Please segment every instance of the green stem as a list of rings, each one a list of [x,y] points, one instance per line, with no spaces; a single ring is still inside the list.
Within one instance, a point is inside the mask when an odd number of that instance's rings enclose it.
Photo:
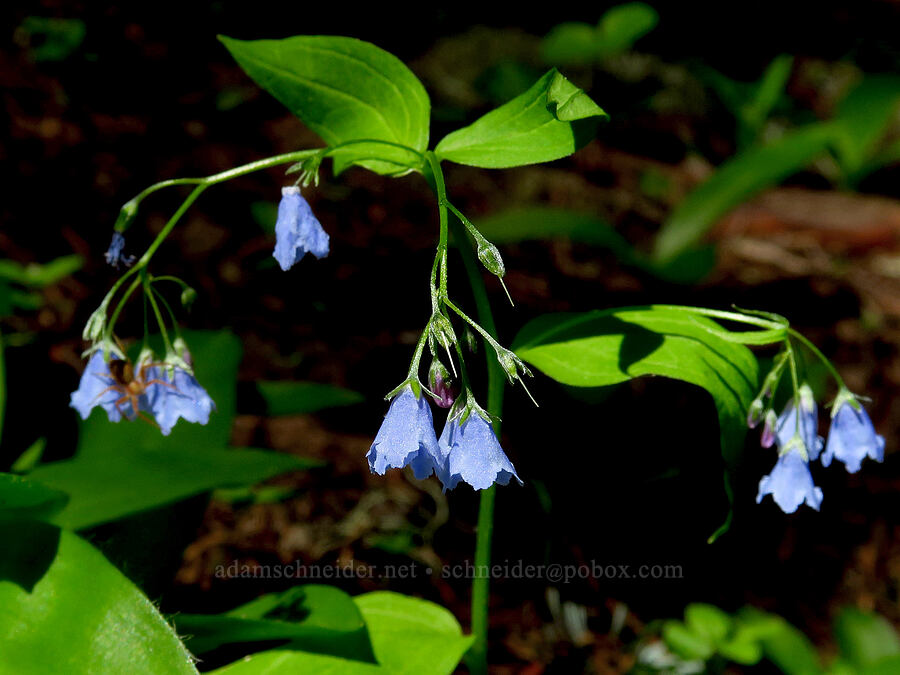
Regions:
[[[448,235],[448,221],[446,187],[439,161],[432,151],[427,151],[425,156],[431,169],[435,184],[435,188],[438,199],[440,226],[438,250],[440,257],[440,295],[445,298],[447,294],[447,257]]]
[[[766,328],[775,330],[787,328],[784,324],[762,318],[739,313],[698,307],[671,305],[653,305],[653,307],[702,315]]]
[[[149,275],[143,272],[141,276],[144,287],[145,298],[148,300],[152,309],[159,327],[165,348],[166,355],[174,351],[167,332],[166,326],[149,281]]]
[[[120,299],[109,320],[106,326],[106,337],[107,339],[111,338],[114,333],[114,328],[119,316],[123,310],[128,299],[142,282],[141,278],[136,278],[132,283]]]
[[[471,611],[471,627],[475,640],[470,650],[467,662],[472,673],[476,675],[487,674],[488,629],[489,625],[488,605],[489,597],[489,576],[476,573],[472,586]],[[496,336],[496,328],[479,264],[465,238],[464,226],[454,223],[454,239],[460,243],[459,248],[475,301],[479,319],[489,335]],[[496,493],[496,486],[481,491],[476,534],[474,564],[476,571],[490,569],[492,532]],[[490,350],[485,349],[488,377],[487,411],[492,415],[494,430],[499,439],[501,429],[501,417],[505,390],[505,375],[499,363]]]
[[[797,331],[792,328],[788,328],[788,333],[799,341],[817,357],[824,364],[836,381],[840,388],[846,388],[843,379],[837,370],[833,365],[817,347],[807,338]]]

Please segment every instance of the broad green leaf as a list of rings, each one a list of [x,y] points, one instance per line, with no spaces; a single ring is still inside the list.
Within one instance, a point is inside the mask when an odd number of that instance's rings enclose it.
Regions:
[[[256,383],[259,392],[265,401],[268,414],[273,416],[286,415],[307,414],[330,408],[353,405],[364,401],[364,397],[357,392],[329,385],[311,382],[261,381]]]
[[[64,507],[69,497],[65,493],[48,487],[38,482],[12,474],[0,473],[0,517],[7,518],[17,517],[22,518],[46,519],[54,514]]]
[[[218,36],[233,57],[252,79],[282,103],[331,146],[363,139],[391,142],[422,152],[427,150],[430,119],[430,103],[423,85],[399,59],[370,43],[347,37],[327,36],[297,36],[279,40],[242,41],[224,36]],[[356,155],[348,148],[335,157],[335,172],[339,173],[352,164],[359,164],[381,174],[405,174],[409,170],[392,162],[372,161],[373,147],[370,143]],[[379,152],[393,152],[382,146]]]
[[[701,603],[692,603],[685,609],[685,623],[691,631],[710,640],[713,644],[717,644],[725,639],[731,630],[733,621],[731,617],[723,611],[715,606]]]
[[[93,673],[195,673],[191,657],[174,632],[150,601],[94,548],[74,534],[43,523],[0,520],[0,540],[5,544],[0,563],[0,673],[64,673],[73,675]]]
[[[769,144],[752,148],[740,153],[725,163],[683,200],[669,216],[658,233],[653,250],[654,259],[659,262],[671,260],[699,242],[717,221],[738,205],[768,187],[778,184],[781,180],[805,167],[817,156],[826,150],[835,137],[834,127],[828,123],[818,123],[791,132]]]
[[[455,617],[447,610],[431,602],[387,591],[379,591],[358,596],[355,600],[368,626],[378,661],[388,672],[416,674],[436,673],[452,673],[471,644],[473,637],[464,635]]]
[[[345,675],[448,675],[454,671],[472,641],[472,637],[463,635],[456,619],[445,609],[426,601],[389,592],[376,592],[354,598],[368,629],[378,665],[374,665],[330,656],[281,650],[258,653],[216,671],[220,675],[274,675],[282,673],[299,672],[310,675],[340,674]]]
[[[688,382],[706,389],[712,396],[718,412],[722,450],[727,462],[732,463],[742,447],[746,431],[746,411],[756,392],[758,377],[758,365],[753,355],[745,346],[727,341],[707,331],[704,327],[721,328],[716,324],[691,313],[662,306],[646,306],[580,313],[568,313],[544,315],[528,323],[515,338],[513,349],[523,359],[562,384],[584,387],[594,387],[616,384],[643,375],[660,375]]]
[[[73,459],[40,465],[28,476],[70,495],[70,503],[53,519],[56,523],[72,529],[82,529],[184,499],[220,487],[251,484],[303,466],[298,460],[287,454],[247,449],[227,449],[235,410],[235,385],[241,346],[234,336],[226,332],[188,333],[185,337],[193,353],[196,376],[216,403],[217,409],[206,426],[179,421],[169,436],[164,438],[157,428],[140,420],[111,423],[99,406],[80,427],[78,450]]]
[[[282,593],[266,595],[227,613],[218,615],[178,614],[174,619],[178,632],[186,637],[187,647],[195,654],[202,654],[225,644],[271,641],[284,641],[290,644],[279,648],[321,654],[328,654],[346,659],[374,662],[374,655],[363,618],[351,597],[335,587],[322,585],[306,585],[292,588]]]
[[[892,123],[896,124],[898,109],[900,105],[900,77],[893,75],[867,75],[841,102],[834,120],[837,131],[835,146],[837,156],[845,172],[851,175],[861,173],[867,162],[877,150],[878,143],[882,140]]]
[[[607,117],[606,113],[581,90],[571,83],[555,69],[551,69],[526,92],[487,114],[468,126],[450,133],[439,142],[434,152],[441,158],[457,163],[486,168],[504,168],[550,161],[572,154],[592,139],[598,120]]]
[[[890,623],[881,616],[849,607],[842,610],[836,618],[834,628],[835,637],[839,646],[842,657],[854,665],[862,667],[872,665],[884,658],[900,655],[900,638]]]
[[[663,624],[662,637],[671,650],[683,658],[690,660],[700,660],[705,661],[712,657],[715,652],[715,647],[708,637],[695,633],[679,621],[668,621]]]

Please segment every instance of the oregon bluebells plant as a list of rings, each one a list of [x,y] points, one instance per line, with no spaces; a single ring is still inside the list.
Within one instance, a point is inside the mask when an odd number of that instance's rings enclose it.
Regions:
[[[441,165],[444,161],[484,168],[503,168],[552,161],[568,156],[589,139],[588,127],[607,116],[598,105],[554,68],[526,92],[468,126],[452,132],[430,149],[431,107],[425,87],[398,59],[368,43],[335,36],[298,36],[281,41],[221,39],[242,66],[328,143],[327,147],[299,150],[259,160],[201,178],[174,178],[152,185],[123,205],[106,259],[115,267],[133,265],[121,275],[88,320],[83,333],[91,357],[71,404],[84,418],[99,405],[112,421],[140,416],[151,417],[166,435],[179,419],[206,425],[215,406],[193,371],[172,310],[157,286],[166,282],[181,285],[181,305],[186,308],[197,294],[180,278],[150,274],[150,260],[195,201],[208,187],[258,171],[289,164],[288,173],[302,171],[299,185],[317,181],[320,164],[330,157],[335,177],[352,165],[386,176],[419,175],[436,193],[437,231],[435,252],[428,279],[429,307],[422,307],[423,326],[404,383],[389,394],[390,406],[366,456],[371,471],[381,476],[391,469],[408,467],[421,480],[435,473],[447,491],[464,482],[482,492],[475,557],[476,568],[490,564],[490,538],[495,484],[523,483],[499,442],[492,419],[500,420],[504,379],[521,384],[531,373],[524,359],[499,343],[481,268],[502,282],[507,269],[500,252],[449,199]],[[836,457],[851,472],[859,469],[863,456],[882,459],[885,445],[863,409],[844,387],[836,370],[813,344],[777,315],[742,310],[728,312],[703,308],[654,306],[641,311],[659,311],[663,323],[690,327],[690,346],[706,346],[697,325],[737,348],[737,356],[750,364],[731,381],[721,380],[740,403],[725,405],[737,425],[763,423],[762,446],[779,448],[775,467],[760,481],[757,502],[769,494],[782,510],[794,513],[802,502],[817,510],[824,496],[813,480],[809,465],[820,456],[816,402],[801,378],[798,349],[805,348],[828,367],[840,386],[827,447],[821,457],[825,467]],[[276,240],[273,256],[286,271],[309,253],[320,259],[329,254],[329,238],[296,185],[283,188],[275,226]],[[140,289],[144,300],[146,345],[148,316],[155,320],[166,351],[161,363],[143,351],[135,374],[123,351],[113,346],[115,324],[131,296]],[[139,259],[124,255],[124,231],[136,221],[142,200],[158,190],[177,186],[193,188]],[[488,357],[487,411],[476,404],[457,330],[462,329],[467,342],[476,335],[484,341]],[[474,641],[468,662],[473,673],[486,673],[487,576],[474,579],[472,599]],[[473,292],[477,314],[474,319],[452,300],[448,282],[450,229]],[[781,347],[756,399],[750,402],[757,366],[747,345],[777,345]],[[772,406],[784,373],[790,372],[790,402],[778,416]],[[431,402],[450,410],[439,439],[435,432]],[[395,266],[389,278],[372,280],[385,286],[406,282],[404,265]],[[420,364],[426,346],[432,358],[427,388],[420,383]],[[590,359],[610,358],[610,371],[619,368],[619,354],[584,349]],[[728,332],[709,318],[753,326],[759,330]],[[521,348],[518,352],[533,365],[542,367]],[[567,345],[569,356],[579,350]],[[708,323],[690,322],[698,316]]]
[[[863,460],[867,457],[879,462],[883,462],[885,441],[883,437],[876,432],[869,416],[857,399],[848,389],[842,388],[838,394],[832,408],[831,423],[826,446],[821,458],[822,465],[828,467],[834,458],[844,464],[847,471],[853,473],[859,471]]]
[[[282,187],[282,198],[279,205],[275,229],[276,237],[276,244],[273,255],[285,272],[302,259],[308,251],[318,258],[326,257],[329,252],[329,236],[324,230],[297,186]]]

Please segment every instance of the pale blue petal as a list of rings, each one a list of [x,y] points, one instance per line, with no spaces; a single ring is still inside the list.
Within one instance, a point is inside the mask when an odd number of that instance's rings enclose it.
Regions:
[[[814,485],[812,476],[807,462],[795,451],[789,451],[779,457],[771,473],[761,479],[756,502],[760,503],[765,495],[771,494],[777,505],[786,513],[792,513],[796,511],[800,504],[804,502],[813,509],[819,510],[823,497],[822,490]]]
[[[502,449],[490,423],[483,418],[476,412],[471,412],[465,422],[460,425],[457,418],[448,421],[447,425],[452,427],[447,433],[445,445],[449,445],[447,472],[446,489],[453,489],[461,479],[477,490],[489,488],[494,482],[505,486],[513,476],[522,485],[514,467]]]
[[[279,205],[275,229],[276,237],[276,244],[273,254],[282,269],[286,271],[296,263],[309,251],[318,258],[327,256],[329,249],[329,237],[313,213],[309,205],[296,187],[287,187],[282,189],[282,198]]]
[[[885,442],[883,436],[878,435],[865,409],[856,410],[849,402],[844,402],[832,418],[827,444],[821,460],[823,465],[827,467],[835,458],[844,463],[846,469],[850,474],[860,470],[864,458],[868,457],[879,462],[883,461]]]
[[[410,464],[416,479],[424,479],[431,475],[440,457],[431,410],[425,396],[416,397],[411,388],[407,387],[392,400],[389,410],[366,456],[372,472],[382,475],[390,468],[402,468]]]

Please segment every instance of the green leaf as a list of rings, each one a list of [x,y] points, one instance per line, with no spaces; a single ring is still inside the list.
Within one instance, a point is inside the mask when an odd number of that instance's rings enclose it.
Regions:
[[[662,637],[671,650],[683,658],[690,660],[699,660],[706,661],[715,653],[715,649],[709,638],[695,633],[679,621],[673,621],[664,622],[662,633]]]
[[[180,614],[173,618],[179,633],[186,636],[187,647],[195,654],[202,654],[223,645],[244,642],[284,641],[290,644],[279,648],[336,656],[347,659],[374,662],[374,655],[364,620],[352,598],[336,587],[321,585],[304,585],[280,593],[265,595],[248,604],[222,615],[202,615]]]
[[[56,513],[65,506],[68,496],[63,492],[48,487],[38,482],[12,474],[0,473],[0,517],[7,518],[15,517],[22,518],[46,519]]]
[[[819,657],[813,645],[802,632],[780,617],[753,609],[745,609],[738,617],[742,631],[758,640],[762,646],[765,657],[776,665],[786,675],[819,675],[824,671],[819,664]]]
[[[378,665],[308,653],[277,650],[259,653],[214,672],[220,675],[272,675],[289,672],[302,672],[309,675],[321,675],[337,673],[344,675],[374,675],[378,674],[405,675],[447,675],[453,672],[473,640],[470,636],[463,635],[456,619],[445,609],[426,601],[389,592],[377,592],[358,596],[355,602],[366,622]]]
[[[581,22],[566,22],[557,25],[542,39],[540,47],[541,57],[546,64],[560,66],[583,66],[593,63],[597,54],[597,31],[595,27],[589,24]]]
[[[837,157],[844,171],[853,178],[859,178],[867,162],[877,151],[879,142],[883,139],[891,125],[896,122],[898,107],[900,103],[900,77],[893,75],[867,75],[841,102],[834,120],[837,131],[835,147]]]
[[[843,658],[859,667],[872,665],[884,658],[900,655],[900,639],[893,627],[887,620],[876,614],[865,612],[849,607],[842,610],[835,619],[834,632]]]
[[[726,162],[682,201],[665,221],[655,240],[653,256],[658,263],[672,260],[695,244],[724,216],[734,208],[764,189],[772,186],[806,166],[818,155],[825,151],[836,135],[834,127],[827,123],[810,125],[787,134],[769,144],[755,147],[740,153]]]
[[[29,37],[30,55],[35,62],[56,61],[63,61],[74,52],[82,43],[86,34],[86,25],[81,19],[27,16],[17,30],[23,32]]]
[[[727,341],[705,330],[705,326],[718,328],[718,324],[692,313],[662,306],[646,306],[580,313],[568,313],[544,315],[528,323],[516,337],[513,347],[518,356],[561,383],[581,387],[609,386],[643,375],[662,375],[694,384],[705,389],[712,395],[718,412],[722,450],[727,462],[731,464],[741,450],[746,432],[746,412],[754,396],[758,379],[758,365],[752,353],[742,345]]]
[[[69,494],[70,502],[54,519],[55,523],[74,529],[81,529],[145,511],[221,487],[251,484],[303,466],[298,460],[287,454],[249,449],[227,449],[235,410],[235,384],[241,344],[228,332],[204,333],[185,333],[194,358],[196,376],[218,406],[206,426],[179,421],[168,437],[162,436],[159,429],[140,420],[111,423],[99,406],[80,427],[78,450],[74,459],[39,465],[28,477]]]
[[[355,600],[368,626],[378,661],[388,672],[413,674],[440,673],[452,673],[474,639],[463,634],[455,617],[447,610],[431,602],[386,591],[379,591],[358,596]]]
[[[609,116],[580,89],[576,87],[553,68],[541,78],[526,92],[480,118],[472,124],[449,134],[440,141],[435,150],[438,156],[453,162],[485,168],[505,168],[550,161],[572,154],[592,138],[599,120]]]
[[[855,669],[854,675],[895,675],[900,672],[900,656],[889,656],[879,660],[875,663]]]
[[[265,401],[268,414],[274,416],[308,414],[329,408],[353,405],[364,401],[364,396],[354,391],[333,386],[311,382],[261,381],[256,383],[259,392]]]
[[[46,438],[42,437],[35,440],[13,463],[10,468],[13,473],[23,474],[32,471],[40,461],[46,446]]]
[[[57,258],[46,264],[31,263],[24,265],[8,260],[0,260],[0,276],[10,281],[32,287],[42,288],[57,282],[79,270],[83,266],[84,260],[80,255],[70,255]]]
[[[685,622],[689,629],[696,634],[704,637],[716,645],[727,637],[732,627],[732,618],[720,609],[712,605],[700,603],[694,603],[687,606],[685,613]]]
[[[72,533],[38,522],[0,521],[0,541],[4,541],[4,551],[0,563],[0,649],[3,673],[65,673],[75,675],[82,673],[196,673],[191,657],[172,630],[150,601],[94,548]]]
[[[602,16],[597,27],[597,52],[600,59],[608,58],[630,49],[636,41],[655,28],[659,19],[658,14],[654,8],[641,2],[632,2],[613,7]]]
[[[224,36],[218,36],[233,57],[252,79],[282,103],[331,146],[356,140],[368,139],[400,144],[422,153],[427,149],[430,119],[430,103],[423,85],[404,64],[394,56],[370,43],[346,37],[328,36],[297,36],[279,40],[242,41]],[[358,164],[378,173],[401,174],[410,171],[393,162],[371,161],[374,145],[355,153],[349,148],[335,158],[335,174],[354,164]],[[390,152],[382,146],[376,152]]]

